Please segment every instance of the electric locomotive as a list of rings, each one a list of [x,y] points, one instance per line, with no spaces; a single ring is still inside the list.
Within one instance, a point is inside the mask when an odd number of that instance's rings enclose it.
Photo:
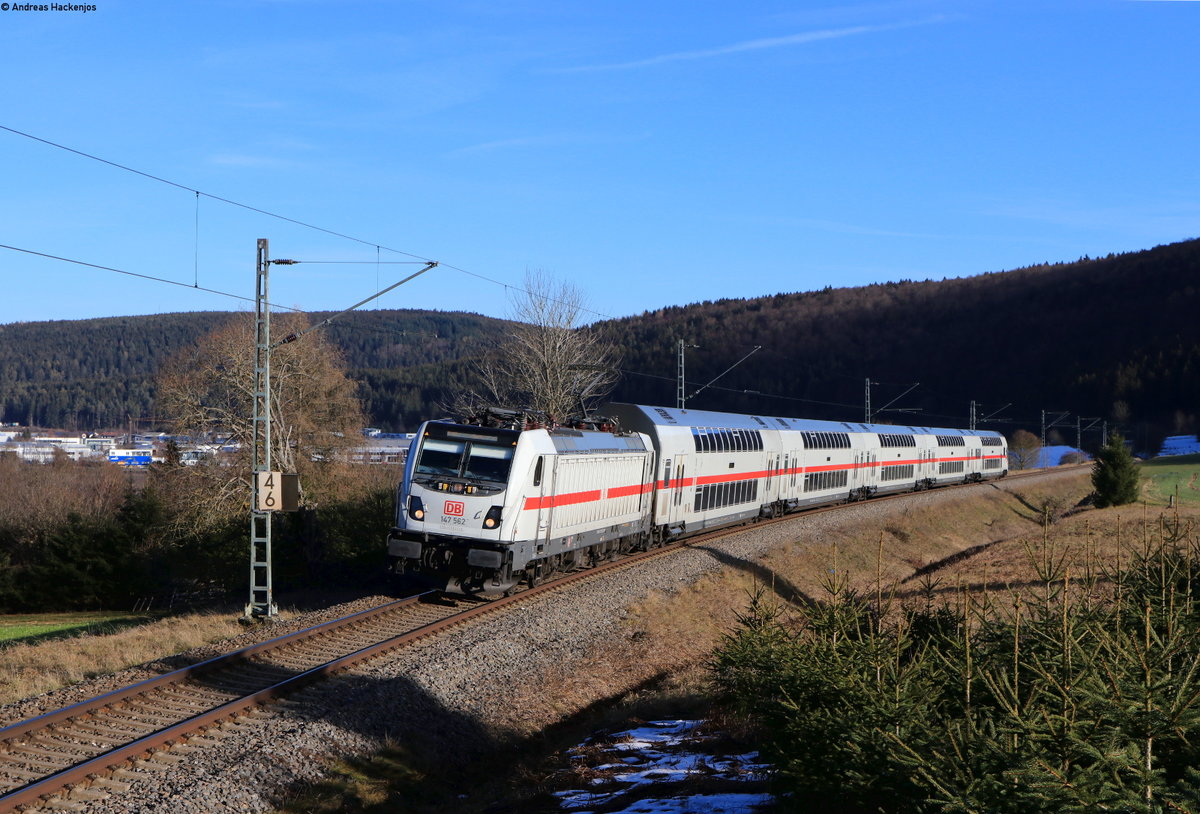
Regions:
[[[494,595],[510,592],[522,579],[531,584],[556,570],[584,565],[644,543],[647,535],[654,454],[645,435],[602,429],[549,428],[513,429],[430,421],[423,423],[412,443],[396,505],[396,521],[387,543],[394,573],[414,572],[447,593]]]

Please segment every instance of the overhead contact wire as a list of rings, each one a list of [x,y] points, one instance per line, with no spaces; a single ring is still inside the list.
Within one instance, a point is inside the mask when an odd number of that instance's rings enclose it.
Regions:
[[[183,190],[249,211],[363,245],[372,246],[422,262],[436,262],[429,258],[360,238],[216,195],[80,150],[0,124],[1,130],[125,171]],[[450,269],[506,288],[510,286],[500,281],[447,263],[438,263],[441,267]],[[582,306],[580,310],[609,320],[615,317]],[[515,286],[511,287],[532,295],[528,290]],[[545,297],[552,302],[563,302],[552,297]]]

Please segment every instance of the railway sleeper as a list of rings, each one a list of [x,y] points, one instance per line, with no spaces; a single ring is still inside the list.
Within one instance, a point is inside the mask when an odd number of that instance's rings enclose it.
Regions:
[[[0,765],[0,775],[13,778],[21,782],[10,784],[9,788],[12,788],[24,785],[30,781],[38,780],[45,777],[45,772],[36,772],[8,765]]]
[[[187,682],[159,688],[160,693],[165,697],[182,704],[197,705],[207,705],[213,702],[220,702],[226,700],[226,695],[217,690],[198,684],[194,678]]]
[[[179,715],[163,714],[162,709],[148,702],[141,705],[130,705],[124,711],[136,717],[136,722],[140,724],[145,723],[156,729],[176,723],[181,719]]]
[[[94,788],[102,789],[110,793],[124,793],[129,791],[132,786],[130,783],[123,782],[112,777],[113,776],[95,775],[90,777],[91,786]]]
[[[46,749],[38,746],[36,740],[31,740],[26,742],[15,744],[10,752],[5,754],[34,754],[53,759],[60,758],[66,761],[75,762],[76,758],[69,754],[61,750]],[[1,756],[0,760],[4,760]]]
[[[207,692],[185,690],[163,696],[163,704],[169,708],[176,709],[182,712],[197,712],[205,710],[230,700],[228,694],[215,691]]]
[[[51,811],[74,812],[87,812],[90,806],[85,803],[72,801],[64,795],[56,795],[47,799],[40,807],[43,810]]]
[[[158,700],[152,701],[148,699],[137,704],[131,704],[125,707],[128,711],[136,713],[139,719],[147,719],[153,722],[170,722],[170,720],[179,720],[180,715],[190,717],[196,714],[196,707],[183,707]]]
[[[66,750],[78,751],[86,747],[91,748],[109,747],[130,741],[129,735],[119,738],[80,733],[64,732],[61,724],[58,729],[48,732],[35,733],[30,735],[29,742],[41,744]],[[81,743],[81,739],[86,739]]]
[[[11,753],[5,763],[28,766],[42,770],[58,771],[68,766],[75,765],[79,758],[61,754],[50,757],[33,752],[23,750]]]
[[[73,739],[82,738],[86,740],[94,737],[98,740],[102,741],[113,738],[120,738],[118,742],[122,743],[139,738],[153,731],[155,727],[148,725],[140,725],[123,719],[115,722],[130,727],[125,729],[107,725],[115,721],[107,720],[103,723],[95,720],[81,721],[75,721],[60,725],[57,729]]]
[[[85,803],[98,802],[106,799],[111,796],[111,792],[102,788],[97,788],[92,785],[78,784],[71,787],[67,792],[67,799],[72,802],[81,802]]]

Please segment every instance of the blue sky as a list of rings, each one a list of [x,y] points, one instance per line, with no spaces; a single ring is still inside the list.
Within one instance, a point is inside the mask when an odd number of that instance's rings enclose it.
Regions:
[[[840,4],[799,2],[585,2],[530,0],[140,2],[96,0],[92,12],[0,10],[0,124],[183,185],[169,186],[0,130],[0,244],[178,281],[175,287],[0,249],[0,322],[248,307],[194,286],[253,297],[255,239],[269,237],[273,257],[358,262],[277,267],[272,273],[272,301],[308,310],[341,309],[408,273],[395,249],[447,264],[376,301],[376,306],[469,310],[502,317],[528,269],[576,283],[596,313],[618,317],[668,305],[905,279],[937,279],[1145,248],[1200,235],[1199,2],[961,2],[910,0]],[[363,240],[357,243],[220,202],[214,195]]]

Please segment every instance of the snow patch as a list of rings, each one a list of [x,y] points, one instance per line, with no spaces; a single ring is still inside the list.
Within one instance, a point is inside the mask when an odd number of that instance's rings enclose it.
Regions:
[[[700,721],[668,720],[658,721],[603,737],[593,737],[571,750],[572,758],[581,762],[587,758],[607,760],[589,769],[600,774],[587,781],[591,788],[556,792],[562,810],[571,814],[588,814],[592,809],[622,804],[622,797],[635,798],[624,808],[612,810],[610,814],[748,814],[774,805],[774,798],[771,794],[727,792],[655,797],[645,790],[656,783],[678,783],[691,780],[738,782],[764,780],[769,767],[759,761],[757,752],[737,755],[713,754],[703,750],[719,736],[698,732]]]
[[[1179,455],[1200,454],[1200,438],[1194,435],[1180,435],[1166,437],[1158,454],[1160,456],[1172,456]]]

